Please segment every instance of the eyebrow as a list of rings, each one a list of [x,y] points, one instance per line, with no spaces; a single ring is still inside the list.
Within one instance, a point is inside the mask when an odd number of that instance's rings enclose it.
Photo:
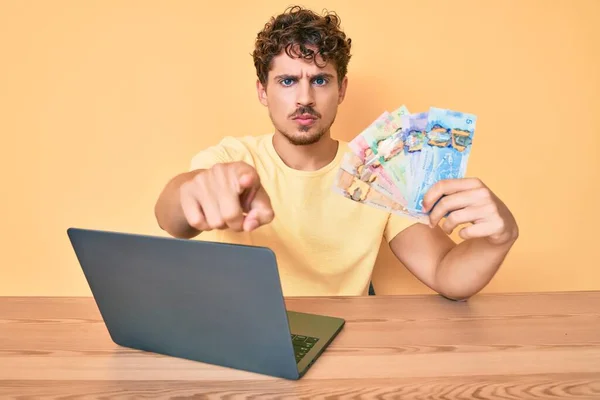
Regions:
[[[286,79],[299,79],[299,75],[286,74],[282,74],[274,77],[275,80]],[[320,78],[326,78],[333,79],[333,75],[329,73],[320,73],[310,76],[311,79]]]

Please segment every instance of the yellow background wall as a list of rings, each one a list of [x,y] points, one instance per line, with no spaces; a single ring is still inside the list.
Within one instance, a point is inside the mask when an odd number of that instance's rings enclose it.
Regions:
[[[255,2],[151,1],[32,1],[0,0],[0,125],[2,226],[0,230],[0,295],[90,295],[65,232],[71,226],[162,235],[152,215],[156,197],[169,177],[188,168],[190,157],[200,149],[216,142],[224,135],[258,135],[272,130],[266,110],[256,100],[255,75],[250,54],[255,36],[269,16],[284,10],[288,2],[265,0],[259,7]],[[384,110],[406,104],[415,113],[432,105],[476,113],[479,118],[468,174],[479,176],[512,208],[520,224],[522,235],[497,276],[484,291],[600,290],[599,236],[600,166],[598,159],[600,127],[600,0],[422,1],[360,1],[305,1],[305,6],[338,11],[344,29],[353,40],[353,56],[349,68],[349,91],[333,129],[333,137],[349,140]],[[375,273],[375,284],[379,293],[419,293],[428,291],[394,260],[385,246]]]

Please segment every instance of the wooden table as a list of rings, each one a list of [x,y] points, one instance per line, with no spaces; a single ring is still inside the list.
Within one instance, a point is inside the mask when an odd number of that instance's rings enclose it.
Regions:
[[[19,396],[41,398],[71,397],[102,398],[245,398],[319,398],[485,399],[600,398],[600,292],[478,295],[466,302],[453,302],[435,295],[322,298],[297,298],[285,300],[290,310],[328,314],[345,318],[348,323],[335,341],[300,381],[291,381],[123,348],[112,343],[92,298],[54,298],[0,297],[0,398]]]

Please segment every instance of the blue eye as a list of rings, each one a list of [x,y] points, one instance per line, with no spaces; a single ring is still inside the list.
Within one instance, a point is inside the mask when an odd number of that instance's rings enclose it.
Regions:
[[[285,78],[287,79],[284,79],[280,82],[285,86],[289,86],[293,83],[293,79],[289,78]]]
[[[328,81],[324,78],[320,77],[315,79],[315,83],[320,86],[322,86],[326,84],[327,82]]]

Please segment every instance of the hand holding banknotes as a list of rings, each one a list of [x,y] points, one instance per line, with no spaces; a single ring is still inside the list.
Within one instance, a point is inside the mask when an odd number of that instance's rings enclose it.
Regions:
[[[216,164],[209,169],[200,171],[189,180],[181,185],[180,194],[180,201],[186,220],[190,226],[201,231],[209,231],[215,229],[231,229],[237,231],[250,231],[272,221],[274,216],[269,197],[261,184],[259,176],[253,167],[243,162]]]
[[[476,178],[459,178],[438,181],[426,193],[423,200],[423,212],[429,212],[430,227],[435,227],[445,215],[446,219],[441,226],[442,230],[447,234],[451,234],[459,224],[472,224],[459,230],[459,235],[462,239],[485,238],[492,244],[501,245],[508,243],[514,238],[517,225],[513,216],[506,206],[482,181]]]
[[[474,114],[433,107],[427,111],[411,114],[404,105],[391,112],[384,112],[348,144],[352,151],[346,153],[334,184],[334,190],[350,199],[388,212],[406,216],[422,223],[429,223],[432,218],[435,226],[449,211],[456,211],[444,227],[453,228],[459,223],[476,221],[471,216],[480,216],[483,209],[489,212],[500,203],[488,193],[488,189],[478,180],[463,180],[471,151],[477,118]],[[494,239],[498,233],[487,224],[463,230],[461,236],[482,235],[491,230]],[[433,216],[429,216],[432,206],[443,195],[452,195],[443,199]],[[498,216],[493,216],[490,223],[499,226]],[[458,210],[468,206],[468,211]],[[492,204],[483,203],[485,199]]]

